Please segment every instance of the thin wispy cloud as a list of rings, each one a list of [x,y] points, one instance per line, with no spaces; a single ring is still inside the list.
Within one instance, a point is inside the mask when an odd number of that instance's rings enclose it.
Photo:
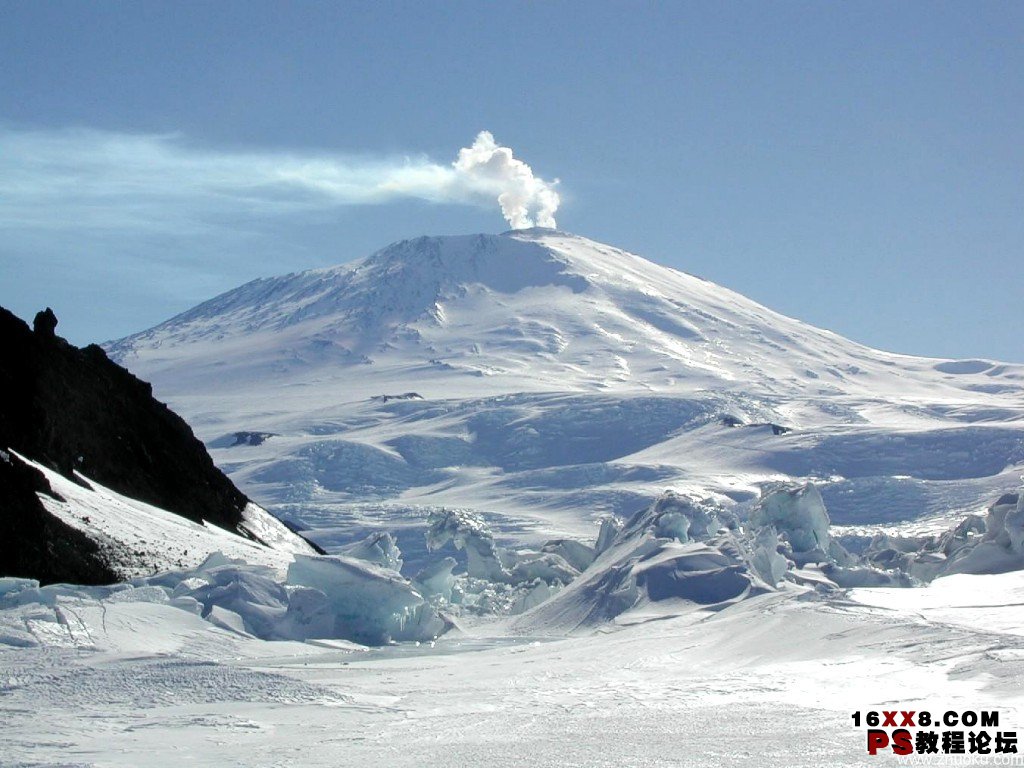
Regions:
[[[0,230],[107,230],[133,232],[195,232],[224,226],[225,220],[283,215],[349,206],[382,204],[401,199],[488,207],[497,204],[511,227],[553,226],[560,199],[554,183],[540,178],[507,147],[500,146],[489,132],[481,132],[470,146],[460,150],[454,163],[440,163],[425,157],[369,158],[337,154],[236,151],[198,147],[179,135],[133,134],[88,130],[17,131],[0,129]]]

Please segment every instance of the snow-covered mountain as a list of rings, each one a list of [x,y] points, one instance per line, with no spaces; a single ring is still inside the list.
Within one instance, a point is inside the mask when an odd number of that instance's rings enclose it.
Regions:
[[[877,352],[784,317],[717,286],[575,236],[540,230],[495,236],[422,239],[396,245],[355,264],[251,283],[109,348],[190,418],[222,467],[256,500],[307,523],[332,556],[304,554],[280,524],[253,530],[253,503],[237,511],[257,543],[173,515],[46,465],[0,452],[0,476],[21,467],[51,491],[30,494],[46,512],[96,539],[108,532],[137,534],[135,548],[176,557],[171,570],[107,587],[49,586],[0,575],[0,753],[31,764],[76,758],[113,765],[225,764],[396,765],[735,764],[756,753],[764,765],[854,764],[864,752],[864,729],[850,726],[850,714],[913,704],[915,712],[998,712],[1003,735],[1020,731],[1024,670],[1024,493],[1014,493],[1024,461],[1024,369],[990,362],[926,360]],[[85,457],[94,468],[117,468],[117,441]],[[888,527],[903,535],[856,536]],[[815,483],[772,483],[793,476]]]
[[[555,535],[592,536],[602,515],[632,513],[668,489],[740,506],[754,499],[763,482],[789,477],[817,479],[834,522],[856,527],[949,518],[988,506],[999,494],[1017,487],[1024,462],[1024,367],[981,360],[924,359],[874,350],[787,317],[720,286],[582,237],[543,228],[492,235],[418,238],[344,265],[253,281],[144,332],[106,346],[112,357],[146,380],[191,422],[219,464],[249,495],[282,514],[302,518],[326,544],[385,522],[389,527],[422,520],[425,507],[471,507],[489,517],[502,534],[526,538]]]

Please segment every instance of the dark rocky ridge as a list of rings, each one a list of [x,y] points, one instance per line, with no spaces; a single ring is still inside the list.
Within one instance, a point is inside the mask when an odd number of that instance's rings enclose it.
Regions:
[[[37,314],[34,331],[8,310],[0,308],[0,405],[0,450],[11,449],[72,479],[76,470],[119,493],[160,507],[194,521],[207,521],[237,533],[248,498],[214,465],[205,448],[182,419],[152,397],[152,387],[108,359],[102,348],[92,345],[79,349],[54,334],[56,319],[49,310]],[[102,583],[116,580],[96,544],[45,511],[35,492],[52,493],[44,477],[11,454],[0,456],[0,575],[16,575],[50,582]]]

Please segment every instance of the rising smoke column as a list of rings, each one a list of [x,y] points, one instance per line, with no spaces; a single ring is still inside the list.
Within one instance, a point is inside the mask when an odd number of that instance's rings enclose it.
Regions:
[[[559,182],[548,182],[534,174],[530,166],[521,160],[514,157],[511,148],[499,146],[490,132],[482,130],[470,147],[461,149],[453,166],[459,183],[465,184],[467,189],[482,192],[495,192],[503,215],[513,229],[528,228],[534,226],[554,228],[556,224],[554,216],[560,203],[560,198],[554,187]]]

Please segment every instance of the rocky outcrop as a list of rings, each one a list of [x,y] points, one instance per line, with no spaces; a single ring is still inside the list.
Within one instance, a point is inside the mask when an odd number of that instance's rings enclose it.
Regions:
[[[6,393],[0,405],[0,529],[0,575],[28,576],[45,582],[65,580],[80,583],[101,583],[113,579],[96,544],[47,513],[35,493],[52,493],[42,474],[18,460],[14,452],[76,480],[75,471],[121,494],[152,504],[197,522],[206,521],[244,536],[239,526],[248,500],[215,466],[205,448],[182,419],[153,397],[151,387],[108,359],[99,345],[77,348],[54,334],[58,320],[49,308],[35,316],[34,329],[8,311],[0,307],[0,390]]]

